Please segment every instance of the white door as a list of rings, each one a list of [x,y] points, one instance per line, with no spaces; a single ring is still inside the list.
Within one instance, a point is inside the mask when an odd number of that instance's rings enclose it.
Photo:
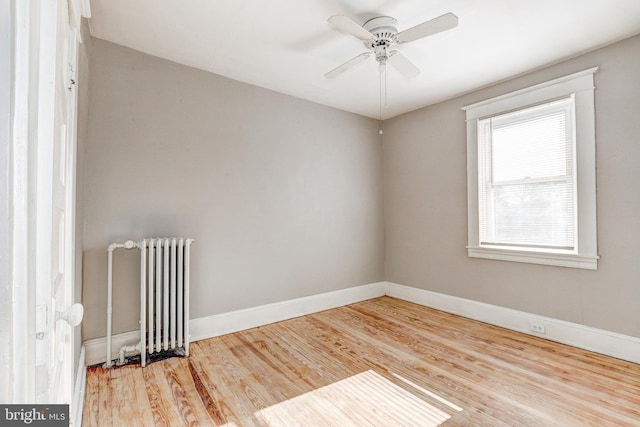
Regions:
[[[40,3],[40,44],[38,90],[38,133],[36,195],[36,285],[35,300],[36,306],[35,397],[37,403],[71,403],[74,383],[74,356],[73,327],[79,323],[82,317],[82,309],[80,305],[73,306],[74,238],[76,110],[76,96],[75,71],[77,59],[77,45],[76,32],[70,28],[67,0],[53,0]]]

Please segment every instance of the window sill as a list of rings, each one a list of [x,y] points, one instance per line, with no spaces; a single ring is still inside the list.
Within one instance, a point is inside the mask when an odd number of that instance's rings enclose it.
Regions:
[[[597,270],[597,264],[598,256],[587,256],[561,251],[554,251],[554,252],[535,250],[527,250],[508,248],[496,246],[492,247],[475,247],[467,246],[469,257],[518,262],[547,265],[584,269]]]

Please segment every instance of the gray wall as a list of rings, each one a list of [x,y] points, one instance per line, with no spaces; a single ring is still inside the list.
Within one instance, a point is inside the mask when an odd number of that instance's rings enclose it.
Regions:
[[[385,272],[388,281],[552,317],[634,336],[640,336],[640,211],[640,142],[640,35],[573,59],[458,98],[400,116],[386,122],[383,148],[384,172]],[[462,106],[588,68],[597,65],[602,68],[596,75],[596,125],[599,270],[595,271],[468,258],[466,254],[467,231],[466,180],[466,139],[465,116]]]
[[[640,192],[634,190],[640,179],[640,122],[635,118],[640,110],[640,36],[484,89],[386,121],[382,147],[375,121],[264,90],[95,40],[91,50],[88,131],[82,159],[84,166],[84,301],[87,311],[83,329],[84,339],[105,335],[106,247],[110,242],[155,235],[186,235],[194,238],[192,318],[200,317],[383,280],[525,311],[640,337],[640,255],[637,243],[640,239]],[[596,110],[599,270],[593,271],[468,258],[465,249],[467,234],[466,185],[466,132],[462,106],[595,66],[602,67],[596,75]],[[138,253],[121,251],[116,252],[114,333],[137,329]]]
[[[91,49],[88,133],[84,156],[84,265],[83,290],[86,313],[82,336],[87,339],[105,335],[107,244],[145,237],[181,235],[195,238],[192,255],[191,318],[195,318],[375,282],[383,280],[382,149],[376,121],[254,87],[137,52],[96,39]],[[139,252],[120,250],[115,255],[114,333],[138,329],[138,272]]]

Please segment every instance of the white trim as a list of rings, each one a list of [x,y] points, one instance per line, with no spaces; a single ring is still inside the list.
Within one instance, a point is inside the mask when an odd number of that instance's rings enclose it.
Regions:
[[[0,342],[4,343],[0,350],[0,378],[4,379],[3,384],[0,388],[0,402],[11,403],[13,392],[12,388],[13,378],[12,372],[13,344],[12,327],[13,309],[12,299],[13,291],[11,249],[11,240],[12,206],[10,202],[12,198],[12,167],[11,149],[12,145],[11,136],[11,103],[13,56],[12,36],[13,32],[13,22],[11,2],[3,2],[0,6],[0,141],[9,141],[0,143],[0,180],[3,184],[0,188]]]
[[[625,335],[557,319],[471,300],[389,282],[380,282],[367,285],[230,312],[190,320],[192,342],[256,327],[358,302],[386,295],[392,297],[519,332],[636,363],[640,363],[640,338]],[[102,337],[85,341],[83,348],[86,349],[86,366],[105,362],[106,338]],[[139,342],[139,331],[132,331],[113,336],[114,360],[118,355],[119,349],[124,345],[133,345]],[[545,334],[534,333],[529,329],[531,321],[543,325],[546,330]]]
[[[598,71],[598,66],[576,73],[463,107],[466,112],[467,124],[467,164],[468,256],[470,257],[597,270],[597,229],[596,206],[596,170],[594,73]],[[479,164],[478,141],[478,119],[513,111],[573,94],[575,101],[575,135],[576,141],[575,154],[576,176],[576,207],[577,211],[576,248],[574,254],[558,254],[550,252],[540,252],[527,248],[506,250],[502,248],[488,247],[480,244],[479,205]]]
[[[92,15],[91,12],[90,0],[81,0],[82,6],[82,16],[85,18],[91,18]]]
[[[338,307],[378,297],[385,295],[385,282],[380,282],[275,303],[194,319],[189,322],[190,334],[190,341],[192,342],[252,328]],[[88,366],[105,362],[106,346],[106,338],[102,337],[85,341],[84,345],[86,349],[86,362]],[[136,345],[140,339],[139,330],[113,335],[112,354],[112,359],[117,358],[119,349],[125,345]]]
[[[531,104],[555,97],[558,92],[567,93],[571,93],[581,91],[589,88],[593,88],[593,80],[591,76],[597,72],[600,67],[596,66],[591,68],[535,85],[506,94],[498,96],[462,107],[462,110],[468,111],[471,116],[467,119],[474,119],[485,115],[507,110],[511,108],[512,98],[538,92],[532,95]],[[582,77],[587,79],[577,80]]]
[[[190,320],[191,341],[196,341],[248,329],[313,313],[350,304],[385,295],[384,283],[380,282],[321,294],[285,301],[227,313]]]
[[[597,264],[598,256],[592,257],[558,253],[528,251],[507,249],[500,248],[476,247],[467,246],[468,257],[519,262],[557,266],[597,270]]]
[[[70,408],[70,426],[76,427],[80,427],[82,423],[84,400],[86,390],[87,370],[85,362],[85,347],[82,345],[77,366],[75,382],[73,398]]]
[[[39,46],[39,30],[40,2],[29,2],[13,1],[13,44],[11,142],[10,188],[11,208],[11,232],[10,245],[12,304],[10,311],[12,316],[11,371],[12,376],[9,380],[11,391],[10,403],[25,402],[33,402],[35,397],[35,274],[34,270],[36,222],[35,209],[32,205],[36,195],[34,175],[37,162],[36,153],[37,146],[36,129],[38,120],[37,107],[37,89]]]
[[[640,364],[640,338],[633,337],[566,321],[457,297],[393,283],[387,282],[385,287],[386,295],[454,314],[505,328],[530,335],[536,336],[590,351]],[[534,333],[529,329],[531,321],[545,326],[546,334]]]

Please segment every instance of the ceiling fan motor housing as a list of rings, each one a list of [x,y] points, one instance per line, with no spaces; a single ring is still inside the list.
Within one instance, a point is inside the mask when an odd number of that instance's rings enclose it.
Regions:
[[[382,16],[373,18],[364,23],[363,28],[365,29],[374,35],[374,39],[365,41],[364,43],[366,47],[374,51],[378,62],[385,62],[388,58],[388,47],[395,43],[395,37],[398,32],[398,23],[396,19],[386,16]]]

